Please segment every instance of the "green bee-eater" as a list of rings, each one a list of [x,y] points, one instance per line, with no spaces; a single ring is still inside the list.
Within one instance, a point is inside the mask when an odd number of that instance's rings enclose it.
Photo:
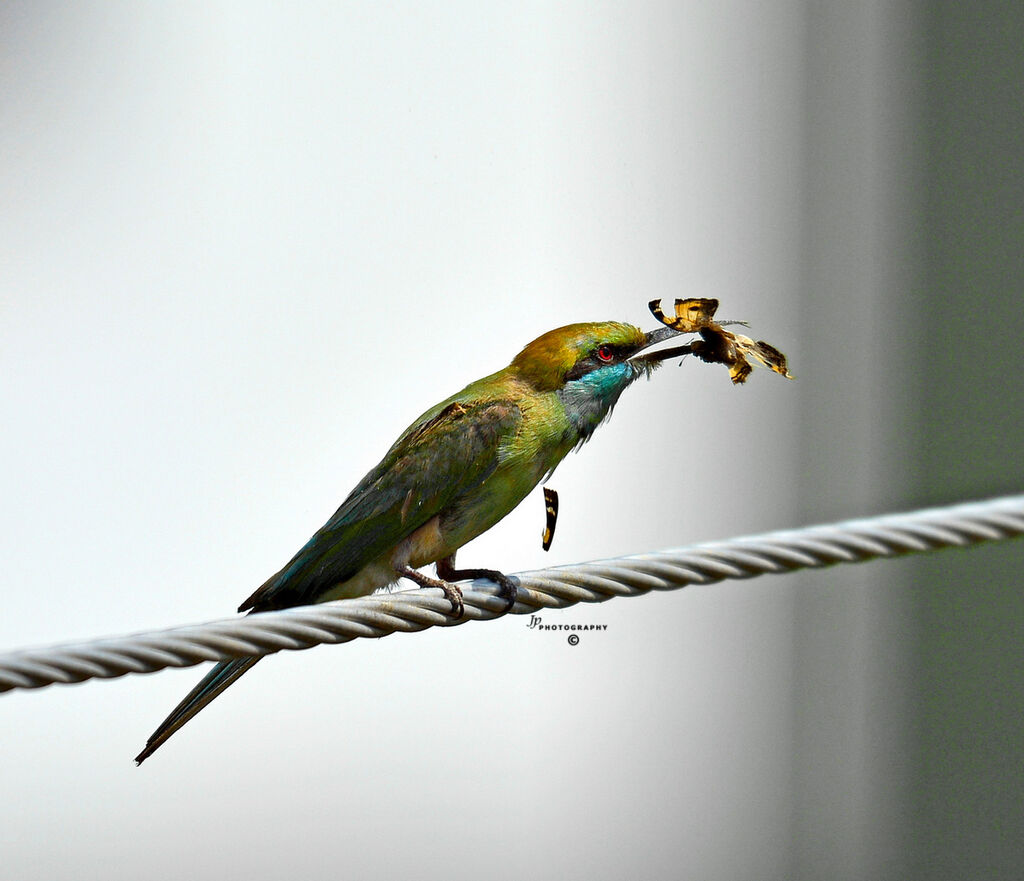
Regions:
[[[646,333],[628,323],[575,323],[546,333],[526,346],[507,367],[476,381],[422,414],[397,440],[380,463],[363,478],[328,521],[287,564],[240,605],[239,611],[259,612],[370,594],[405,577],[421,585],[442,586],[457,616],[462,614],[461,593],[452,580],[481,577],[497,581],[511,609],[515,596],[515,583],[495,570],[455,570],[456,550],[503,519],[570,451],[585,442],[608,415],[623,391],[638,377],[648,375],[662,360],[691,350],[685,345],[640,356],[647,347],[677,335],[669,327]],[[140,764],[176,731],[260,659],[252,657],[219,662],[155,731],[135,761]],[[436,562],[438,580],[416,570]]]

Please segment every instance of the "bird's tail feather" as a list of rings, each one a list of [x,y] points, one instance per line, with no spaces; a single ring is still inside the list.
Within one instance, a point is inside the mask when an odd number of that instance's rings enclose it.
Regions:
[[[185,724],[261,659],[257,657],[246,657],[217,663],[212,669],[179,704],[160,725],[148,740],[146,746],[134,760],[138,766]]]

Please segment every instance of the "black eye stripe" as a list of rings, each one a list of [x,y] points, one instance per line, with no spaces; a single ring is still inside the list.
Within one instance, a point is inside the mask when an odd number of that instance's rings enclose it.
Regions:
[[[571,381],[577,379],[598,368],[623,360],[635,351],[639,347],[608,343],[603,343],[596,346],[584,357],[579,360],[565,375],[565,381]],[[607,359],[602,359],[599,353],[604,349],[610,353],[611,357]]]

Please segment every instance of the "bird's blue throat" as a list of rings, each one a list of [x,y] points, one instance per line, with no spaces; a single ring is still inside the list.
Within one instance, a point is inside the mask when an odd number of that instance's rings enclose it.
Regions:
[[[595,369],[581,377],[568,382],[556,392],[572,425],[578,434],[580,443],[587,441],[599,425],[608,417],[623,391],[639,377],[649,375],[657,365],[624,361]]]

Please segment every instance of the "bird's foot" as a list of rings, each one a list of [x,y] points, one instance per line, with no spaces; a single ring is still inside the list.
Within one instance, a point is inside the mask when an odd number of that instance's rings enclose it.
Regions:
[[[401,576],[407,578],[422,587],[433,587],[440,588],[452,605],[452,617],[457,620],[463,616],[464,612],[463,594],[460,588],[446,580],[433,578],[408,566],[402,566],[395,571]]]
[[[496,583],[499,588],[499,596],[506,600],[506,606],[502,613],[510,612],[515,603],[518,590],[515,582],[507,576],[499,571],[491,569],[476,568],[470,569],[455,569],[453,557],[448,557],[437,562],[437,572],[440,578],[450,581],[485,578]]]

